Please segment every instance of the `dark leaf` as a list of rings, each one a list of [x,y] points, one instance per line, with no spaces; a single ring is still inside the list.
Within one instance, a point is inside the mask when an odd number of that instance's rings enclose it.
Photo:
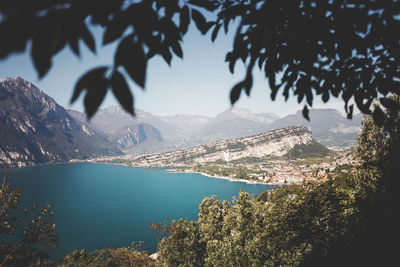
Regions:
[[[125,31],[127,27],[127,24],[123,18],[123,13],[118,15],[122,17],[119,17],[110,22],[106,27],[103,37],[103,43],[104,45],[112,42],[120,38]]]
[[[261,71],[262,67],[262,66],[266,59],[266,54],[261,54],[258,59],[258,65]]]
[[[205,33],[207,33],[212,27],[213,26],[215,25],[215,22],[211,21],[209,22],[207,22],[205,28]]]
[[[87,94],[86,94],[84,99],[85,111],[89,119],[95,114],[98,108],[102,102],[106,94],[108,86],[108,80],[106,80],[103,75],[103,77],[96,80],[87,88],[88,90]]]
[[[225,57],[225,62],[230,62],[232,58],[233,55],[232,52],[228,52]]]
[[[49,70],[51,66],[51,57],[49,43],[50,43],[46,38],[45,40],[40,37],[36,37],[32,42],[31,51],[31,56],[35,67],[39,75],[39,78],[42,78]]]
[[[382,126],[385,120],[385,115],[381,109],[377,106],[372,113],[372,116],[374,121],[378,126]]]
[[[352,119],[353,112],[354,106],[353,104],[349,106],[349,111],[347,115],[348,120],[349,119]]]
[[[313,99],[313,95],[311,91],[309,90],[310,91],[306,91],[306,100],[309,106],[312,106]]]
[[[171,20],[167,19],[163,19],[159,22],[163,25],[163,28],[162,29],[165,37],[165,41],[168,43],[173,43],[182,40],[180,31],[179,30],[175,24]]]
[[[163,46],[161,53],[162,56],[167,64],[169,65],[171,64],[172,56],[172,55],[168,46]]]
[[[96,50],[95,41],[92,34],[91,33],[88,29],[86,25],[83,23],[80,30],[81,30],[80,35],[82,38],[87,47],[94,53],[96,53]]]
[[[284,98],[285,96],[285,101],[287,101],[289,97],[289,90],[291,87],[291,83],[289,82],[288,81],[285,85],[283,93]],[[275,94],[276,94],[278,90],[276,88]],[[275,99],[274,97],[273,100]]]
[[[183,54],[182,49],[178,41],[176,43],[175,41],[172,45],[172,49],[175,54],[180,58],[183,58]]]
[[[217,7],[215,3],[215,2],[207,0],[190,0],[189,3],[193,5],[207,9],[209,11],[214,11]]]
[[[226,35],[228,32],[229,20],[227,19],[225,19],[224,24],[224,29]]]
[[[245,92],[248,97],[250,94],[251,89],[253,85],[253,80],[252,71],[254,64],[255,61],[252,61],[250,65],[248,66],[247,71],[246,77],[244,81]]]
[[[91,70],[86,73],[82,76],[81,76],[75,86],[73,95],[70,102],[71,104],[75,102],[80,95],[84,89],[87,89],[97,82],[99,80],[104,80],[104,76],[106,72],[109,69],[106,67],[100,67]]]
[[[363,94],[357,92],[354,96],[354,99],[357,105],[357,106],[362,113],[366,114],[370,114],[370,107],[372,103],[372,100],[370,99],[364,99]]]
[[[114,62],[118,66],[122,66],[136,83],[143,88],[145,87],[145,83],[147,62],[145,54],[143,48],[139,43],[133,42],[131,37],[129,36],[123,39],[120,43],[117,49]]]
[[[395,101],[389,98],[385,98],[383,97],[379,99],[381,104],[387,109],[389,110],[393,110],[395,111],[399,110],[400,106],[398,105],[400,104]]]
[[[115,71],[112,76],[111,81],[112,91],[114,95],[125,110],[131,114],[134,114],[133,103],[133,97],[128,85],[125,80],[124,76],[119,72]]]
[[[80,57],[79,40],[76,38],[71,38],[68,43],[69,43],[69,45],[71,49],[77,57]]]
[[[195,24],[198,29],[202,34],[206,34],[209,28],[207,24],[207,22],[203,15],[197,10],[196,9],[192,9],[192,19],[194,20]]]
[[[182,34],[186,34],[188,27],[190,23],[190,14],[189,10],[187,6],[184,6],[181,11],[180,15],[180,19],[179,30]]]
[[[309,111],[307,107],[308,106],[304,106],[303,111],[302,109],[302,114],[304,118],[308,121],[310,121],[309,116]]]
[[[153,49],[149,49],[149,50],[146,55],[146,60],[148,60],[155,56],[156,54],[156,53]]]
[[[219,30],[221,26],[221,24],[216,24],[216,25],[212,33],[211,39],[213,43],[217,37]]]
[[[241,92],[244,86],[244,82],[239,82],[241,83],[236,84],[232,89],[230,93],[230,100],[232,105],[239,99]]]
[[[324,92],[322,95],[322,99],[324,103],[328,102],[329,100],[329,96],[330,98],[329,92]]]
[[[2,59],[6,57],[13,52],[21,52],[25,50],[27,42],[29,37],[32,33],[27,26],[28,25],[24,25],[19,21],[2,21],[0,24],[0,36],[7,36],[7,38],[2,38],[0,45],[0,58]],[[19,34],[14,34],[17,33]]]
[[[229,69],[232,74],[234,73],[234,66],[235,68],[236,59],[232,59],[229,64]]]

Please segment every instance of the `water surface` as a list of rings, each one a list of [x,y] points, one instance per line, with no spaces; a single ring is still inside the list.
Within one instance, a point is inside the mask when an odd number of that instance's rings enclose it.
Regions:
[[[255,194],[271,188],[266,185],[253,185],[206,177],[199,174],[179,173],[169,173],[162,169],[148,169],[134,168],[117,165],[82,163],[49,165],[9,170],[10,182],[14,185],[20,185],[22,190],[21,207],[31,207],[33,200],[44,206],[48,201],[56,213],[55,221],[56,225],[56,231],[60,239],[59,246],[54,252],[54,256],[62,256],[70,252],[74,249],[83,249],[92,250],[113,246],[118,247],[127,246],[133,241],[137,242],[144,241],[143,249],[154,251],[156,247],[156,241],[147,223],[164,221],[168,217],[175,219],[182,217],[186,219],[197,219],[198,206],[205,196],[218,195],[219,199],[231,201],[233,196],[237,196],[240,189]]]

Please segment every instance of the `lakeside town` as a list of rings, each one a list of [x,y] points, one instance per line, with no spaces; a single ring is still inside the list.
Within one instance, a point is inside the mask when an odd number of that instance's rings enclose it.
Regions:
[[[321,182],[336,178],[341,173],[346,173],[352,171],[353,167],[358,164],[358,160],[353,156],[354,152],[350,150],[335,153],[326,157],[322,157],[289,159],[282,158],[262,159],[249,158],[234,162],[218,162],[206,164],[198,164],[170,169],[167,171],[181,173],[200,173],[206,176],[218,178],[223,178],[235,181],[253,183],[259,183],[273,185],[282,185],[301,184],[310,181],[317,181]]]

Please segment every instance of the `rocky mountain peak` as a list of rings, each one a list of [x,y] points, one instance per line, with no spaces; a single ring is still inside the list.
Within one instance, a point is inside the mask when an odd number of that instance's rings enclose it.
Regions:
[[[47,95],[31,83],[19,77],[17,78],[1,78],[0,87],[0,166],[23,166],[46,162],[65,161],[72,158],[86,158],[90,156],[104,154],[117,155],[122,153],[119,150],[114,148],[101,137],[97,135],[90,129],[76,121],[67,113],[65,109],[56,103],[54,99]]]
[[[242,107],[236,106],[234,106],[230,108],[229,111],[234,114],[238,116],[244,117],[251,116],[253,113],[248,109]]]

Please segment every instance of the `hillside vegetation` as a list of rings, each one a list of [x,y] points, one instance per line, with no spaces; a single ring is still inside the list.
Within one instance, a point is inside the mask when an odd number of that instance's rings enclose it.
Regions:
[[[302,144],[296,144],[293,148],[289,150],[285,156],[289,159],[304,158],[316,157],[318,158],[325,157],[333,152],[327,148],[316,141],[314,140],[313,139],[311,143],[306,145]]]

